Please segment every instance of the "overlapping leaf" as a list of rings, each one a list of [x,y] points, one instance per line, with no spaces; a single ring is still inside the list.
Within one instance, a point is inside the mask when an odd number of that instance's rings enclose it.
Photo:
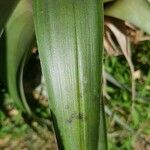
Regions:
[[[146,0],[119,0],[117,1],[105,8],[105,15],[112,16],[126,21],[135,25],[140,28],[146,32],[150,34],[150,5],[148,1]]]
[[[0,36],[2,32],[2,30],[3,28],[6,23],[6,22],[14,9],[16,6],[19,0],[1,0],[0,3]]]
[[[26,109],[27,107],[26,102],[20,100],[22,99],[23,100],[23,93],[22,78],[23,64],[25,63],[25,59],[28,55],[29,50],[34,37],[34,30],[32,14],[32,10],[31,1],[29,0],[21,0],[11,17],[7,24],[6,28],[3,34],[1,45],[0,57],[0,63],[1,73],[0,77],[4,84],[6,85],[11,96],[14,100],[16,102],[17,106],[23,110],[24,110],[26,104]]]

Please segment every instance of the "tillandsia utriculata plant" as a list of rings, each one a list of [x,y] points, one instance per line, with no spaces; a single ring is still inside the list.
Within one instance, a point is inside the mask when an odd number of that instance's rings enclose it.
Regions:
[[[0,5],[0,79],[7,89],[10,95],[14,100],[22,112],[26,112],[36,119],[40,119],[33,114],[26,101],[23,89],[22,78],[25,63],[30,58],[30,49],[35,41],[35,37],[33,21],[34,20],[37,42],[42,69],[42,71],[46,81],[46,85],[49,97],[50,110],[56,135],[59,149],[74,150],[72,149],[87,150],[94,150],[98,149],[103,150],[107,149],[107,143],[103,102],[101,98],[101,80],[102,70],[103,48],[103,37],[104,13],[108,16],[115,17],[129,22],[144,30],[145,32],[150,33],[150,21],[149,17],[150,11],[150,3],[146,0],[91,0],[33,0],[34,16],[32,12],[32,0],[1,0]]]
[[[102,70],[103,34],[103,12],[102,1],[92,0],[81,1],[67,0],[56,0],[55,2],[51,0],[39,1],[35,0],[34,5],[35,26],[37,39],[43,72],[46,80],[50,103],[51,112],[54,122],[54,126],[60,149],[98,149],[98,134],[100,114],[100,108],[101,78],[100,78]]]

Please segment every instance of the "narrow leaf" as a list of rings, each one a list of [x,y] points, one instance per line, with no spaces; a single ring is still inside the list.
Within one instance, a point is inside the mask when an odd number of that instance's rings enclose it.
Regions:
[[[0,0],[0,37],[2,33],[2,30],[4,26],[6,23],[6,22],[14,9],[16,6],[19,0]]]
[[[103,100],[101,100],[100,103],[100,124],[101,122],[99,129],[99,141],[98,150],[107,150],[108,149],[107,144],[107,136],[106,127],[105,114],[105,110]]]
[[[23,111],[24,107],[24,106],[22,102],[21,103],[22,90],[20,90],[24,87],[21,85],[22,80],[21,77],[23,69],[21,68],[25,58],[23,57],[26,57],[29,50],[34,37],[34,30],[32,14],[32,10],[31,1],[29,0],[21,0],[11,17],[8,22],[6,28],[6,30],[4,31],[2,40],[3,46],[1,44],[0,59],[0,67],[2,72],[0,75],[0,77],[4,84],[6,85],[11,96],[15,101],[18,107],[22,109]]]

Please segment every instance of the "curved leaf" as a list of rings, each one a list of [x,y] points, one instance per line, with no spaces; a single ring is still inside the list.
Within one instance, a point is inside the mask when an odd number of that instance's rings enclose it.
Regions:
[[[146,32],[150,34],[150,5],[147,0],[118,0],[108,7],[106,7],[105,11],[105,15],[111,16],[124,20],[133,24],[140,28]]]
[[[3,43],[3,48],[0,53],[0,58],[1,56],[0,65],[2,69],[3,67],[2,73],[0,76],[4,83],[6,85],[11,96],[14,100],[16,102],[17,106],[23,110],[24,110],[26,103],[21,101],[22,97],[22,86],[20,86],[22,66],[24,62],[25,57],[27,56],[32,42],[33,42],[34,36],[34,30],[32,14],[32,10],[31,1],[29,0],[21,0],[11,17],[8,22],[6,28],[5,32],[3,34],[3,39],[2,37]]]
[[[1,37],[2,30],[4,26],[5,25],[7,20],[16,6],[19,0],[0,0],[0,35]]]

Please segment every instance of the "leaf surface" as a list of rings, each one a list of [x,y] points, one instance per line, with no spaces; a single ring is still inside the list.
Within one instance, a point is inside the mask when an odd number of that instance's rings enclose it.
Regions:
[[[140,28],[146,32],[150,34],[150,5],[148,1],[146,0],[118,0],[108,7],[106,7],[105,11],[105,15],[112,16],[126,21],[135,25]]]
[[[39,51],[42,68],[48,91],[50,107],[54,123],[54,126],[60,149],[71,150],[94,150],[98,149],[98,140],[100,113],[100,97],[101,85],[102,63],[103,41],[103,9],[102,7],[103,1],[95,0],[89,0],[83,1],[79,0],[73,1],[75,0],[34,0],[34,10],[35,26]]]
[[[11,14],[16,6],[19,0],[0,0],[0,37],[2,33],[2,30],[8,19]]]
[[[26,102],[21,101],[23,93],[22,77],[22,73],[25,61],[25,57],[28,57],[29,50],[34,38],[34,30],[32,14],[32,10],[31,1],[29,0],[21,0],[19,4],[17,6],[14,12],[8,22],[2,38],[1,41],[0,61],[0,65],[1,71],[0,77],[3,82],[7,88],[9,93],[16,103],[18,107],[24,110],[24,105]]]

